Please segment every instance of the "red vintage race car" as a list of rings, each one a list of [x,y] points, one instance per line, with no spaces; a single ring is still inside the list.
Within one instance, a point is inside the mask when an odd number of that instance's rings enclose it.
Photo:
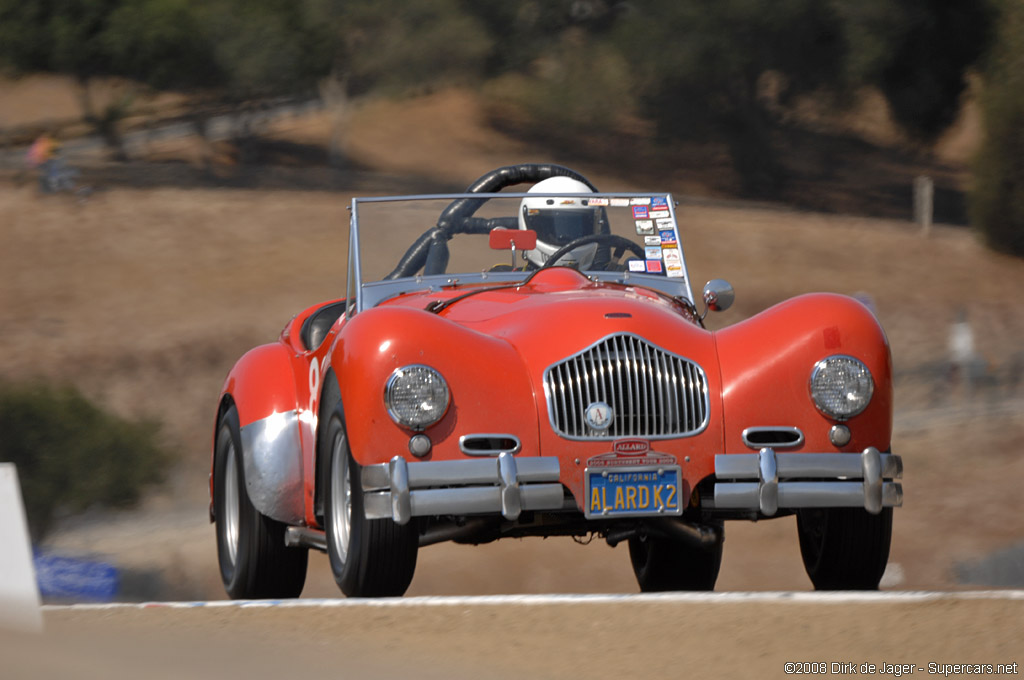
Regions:
[[[346,296],[311,306],[288,322],[277,342],[252,349],[237,362],[224,383],[216,418],[210,486],[221,574],[231,598],[295,597],[303,590],[309,548],[327,552],[338,587],[348,596],[401,596],[412,581],[419,547],[441,542],[482,543],[505,537],[599,535],[613,545],[625,541],[641,591],[713,589],[720,568],[725,520],[755,520],[797,514],[799,542],[808,575],[817,589],[877,589],[888,559],[893,507],[902,504],[902,460],[890,452],[892,413],[891,355],[885,334],[870,310],[854,299],[828,293],[799,296],[715,333],[703,328],[704,314],[730,306],[734,291],[722,280],[708,282],[699,301],[692,292],[673,198],[666,193],[602,193],[571,169],[552,165],[521,165],[495,169],[459,195],[356,198],[351,203]],[[532,184],[527,192],[501,192],[518,184]]]

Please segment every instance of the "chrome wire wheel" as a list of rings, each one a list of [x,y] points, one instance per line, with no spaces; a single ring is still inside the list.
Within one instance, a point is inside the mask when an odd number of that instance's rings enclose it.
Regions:
[[[327,511],[331,516],[330,526],[332,542],[339,562],[343,564],[348,560],[352,531],[352,483],[348,452],[344,432],[338,431],[332,443],[331,462],[330,497],[332,501]]]
[[[240,528],[240,511],[239,474],[234,443],[229,438],[226,453],[224,485],[223,526],[223,538],[230,563],[236,566],[238,559]]]

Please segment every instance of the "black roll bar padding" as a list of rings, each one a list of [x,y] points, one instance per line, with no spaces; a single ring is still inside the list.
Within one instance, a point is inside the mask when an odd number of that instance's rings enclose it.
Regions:
[[[435,233],[431,239],[425,262],[423,266],[424,275],[429,275],[442,274],[446,272],[450,254],[447,244],[448,239],[439,232],[441,231],[430,230]]]
[[[412,276],[423,266],[427,259],[432,244],[435,238],[441,235],[441,231],[436,227],[432,227],[418,238],[408,249],[392,272],[385,276],[383,280],[392,280],[398,278]]]
[[[485,218],[475,217],[470,217],[463,221],[462,227],[458,232],[462,233],[480,235],[487,235],[495,228],[518,229],[519,225],[518,216],[504,217]]]
[[[596,192],[596,187],[583,175],[567,167],[553,164],[521,164],[498,168],[480,177],[469,186],[465,193],[496,193],[507,187],[528,182],[535,183],[555,176],[565,176],[582,182]],[[450,234],[463,233],[461,227],[463,222],[471,217],[486,200],[464,198],[453,201],[442,213],[436,225]]]

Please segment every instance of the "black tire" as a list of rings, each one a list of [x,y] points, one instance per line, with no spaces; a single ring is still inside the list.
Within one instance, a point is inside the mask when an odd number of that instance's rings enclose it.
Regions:
[[[888,561],[892,528],[892,508],[884,508],[879,515],[872,515],[860,508],[801,509],[797,513],[797,524],[801,553],[806,571],[816,590],[877,590]]]
[[[277,599],[299,597],[303,588],[307,572],[308,554],[307,549],[286,547],[284,540],[285,525],[259,513],[248,497],[242,465],[238,415],[233,405],[223,415],[219,424],[215,446],[214,481],[214,499],[218,558],[222,579],[228,595],[234,599]]]
[[[636,537],[629,540],[629,552],[634,573],[641,592],[689,591],[713,591],[719,573],[723,551],[724,532],[720,532],[718,541],[710,546],[702,547],[669,538],[650,536]]]
[[[341,414],[337,412],[330,421],[325,442],[328,449],[322,453],[328,456],[327,477],[324,486],[324,521],[327,540],[327,550],[334,578],[342,592],[349,597],[383,597],[403,595],[411,584],[416,565],[419,537],[415,520],[401,526],[390,519],[365,519],[358,464],[352,458]]]

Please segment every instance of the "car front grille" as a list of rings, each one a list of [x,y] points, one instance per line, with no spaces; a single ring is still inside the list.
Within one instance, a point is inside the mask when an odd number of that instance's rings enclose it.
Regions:
[[[551,424],[557,433],[568,438],[587,439],[637,437],[660,438],[694,435],[706,426],[708,417],[707,381],[704,371],[694,362],[661,349],[633,334],[617,334],[604,339],[579,353],[549,367],[544,373],[544,384]],[[608,429],[598,430],[588,425],[585,416],[588,406],[601,401],[611,407],[613,415]]]

